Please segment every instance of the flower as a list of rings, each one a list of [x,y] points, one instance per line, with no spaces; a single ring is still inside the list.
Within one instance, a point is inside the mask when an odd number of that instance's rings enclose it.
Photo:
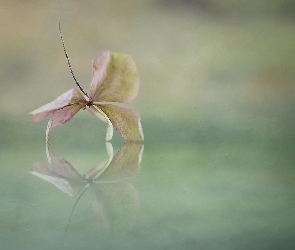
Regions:
[[[90,85],[90,91],[89,95],[83,90],[74,78],[79,89],[74,88],[62,94],[55,100],[29,113],[34,122],[39,122],[50,116],[51,116],[47,129],[47,140],[49,137],[49,132],[54,128],[67,122],[81,109],[86,109],[108,123],[108,127],[106,140],[111,140],[113,133],[113,125],[121,135],[125,141],[138,141],[143,140],[143,134],[139,114],[134,110],[116,105],[117,103],[127,104],[134,100],[137,95],[140,83],[138,72],[132,57],[126,54],[107,51],[102,52],[96,57],[92,63],[92,81]]]

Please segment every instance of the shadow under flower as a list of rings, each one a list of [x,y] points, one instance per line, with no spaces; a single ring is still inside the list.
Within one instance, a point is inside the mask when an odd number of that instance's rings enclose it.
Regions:
[[[50,165],[48,167],[40,163],[35,163],[30,171],[30,173],[50,183],[66,194],[73,197],[78,196],[70,215],[66,228],[67,232],[74,211],[80,199],[87,190],[89,190],[95,219],[100,228],[107,233],[111,233],[114,229],[116,232],[131,229],[135,223],[139,210],[139,197],[136,189],[131,183],[127,182],[127,179],[139,173],[141,159],[143,152],[143,145],[135,143],[125,143],[118,152],[113,157],[113,146],[107,141],[106,146],[109,158],[101,162],[95,167],[91,169],[85,174],[81,175],[69,162],[64,159],[59,158],[54,155],[47,149],[47,157]]]

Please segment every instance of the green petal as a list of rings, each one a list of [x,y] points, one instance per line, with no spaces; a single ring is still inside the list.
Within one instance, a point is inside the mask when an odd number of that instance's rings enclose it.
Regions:
[[[118,132],[119,132],[125,141],[142,141],[144,138],[141,126],[140,118],[138,113],[134,110],[120,107],[109,104],[104,104],[106,105],[97,105],[99,109],[100,109],[104,112]]]
[[[94,59],[93,64],[93,78],[92,82],[90,86],[90,100],[97,102],[110,102],[129,103],[137,96],[139,85],[139,77],[137,69],[135,64],[131,56],[126,54],[110,52],[111,51],[103,51]]]

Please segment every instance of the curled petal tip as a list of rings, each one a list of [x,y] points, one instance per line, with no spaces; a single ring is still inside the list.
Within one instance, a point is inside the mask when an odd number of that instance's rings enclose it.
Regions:
[[[143,139],[143,135],[139,114],[134,110],[116,106],[114,105],[108,104],[104,104],[106,105],[97,105],[99,109],[103,111],[106,115],[110,121],[111,123],[121,135],[126,142],[138,141],[142,141]]]
[[[142,128],[141,120],[139,118],[138,123],[138,128],[139,134],[141,138],[141,141],[144,141],[144,136]]]

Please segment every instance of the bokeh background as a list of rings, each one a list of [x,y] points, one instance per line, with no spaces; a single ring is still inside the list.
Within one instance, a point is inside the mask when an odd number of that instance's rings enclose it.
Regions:
[[[170,185],[175,184],[177,197],[191,208],[196,205],[194,197],[184,199],[180,190],[206,189],[208,179],[214,183],[212,187],[220,187],[225,193],[238,187],[230,185],[237,181],[243,184],[249,196],[256,200],[266,198],[265,193],[259,193],[261,189],[276,188],[265,203],[259,208],[261,213],[273,207],[269,215],[284,212],[285,216],[279,224],[289,244],[294,234],[294,195],[288,188],[294,188],[295,102],[295,3],[290,0],[223,0],[157,0],[41,1],[10,1],[0,0],[0,156],[3,179],[0,185],[2,197],[21,198],[22,186],[14,184],[24,182],[20,171],[28,171],[33,161],[45,162],[45,135],[46,121],[35,125],[28,117],[29,112],[52,100],[75,85],[68,68],[59,37],[58,23],[61,22],[65,43],[76,77],[87,92],[91,78],[91,61],[104,49],[131,54],[137,64],[141,78],[141,85],[138,97],[130,106],[140,112],[145,139],[145,153],[142,164],[143,178],[149,181],[153,180],[152,189],[142,188],[143,197],[154,200],[155,207],[142,201],[151,211],[157,206],[163,212],[167,207],[157,203],[164,194],[171,194]],[[98,151],[104,151],[105,124],[85,111],[79,113],[68,123],[55,129],[52,134],[51,142],[53,151],[81,166],[82,170],[95,163],[99,156]],[[255,215],[254,203],[244,200],[240,207],[249,208]],[[184,208],[174,198],[167,199],[180,211]],[[264,220],[270,222],[262,225],[265,239],[272,221]],[[220,194],[214,188],[212,200],[219,201]],[[113,140],[114,144],[122,144],[122,140],[117,133]],[[206,204],[208,198],[205,191],[199,197]],[[247,238],[238,235],[234,240],[238,241],[247,242]],[[281,197],[280,203],[282,207],[274,206],[277,197]],[[197,166],[202,168],[200,175],[194,175]],[[247,224],[252,233],[246,235],[253,239],[252,224]],[[205,211],[207,207],[198,203],[201,208]],[[150,192],[159,193],[154,198]],[[183,189],[177,189],[179,182]],[[238,193],[233,193],[233,197],[237,197]]]
[[[293,139],[294,74],[294,3],[288,0],[266,1],[243,1],[187,0],[183,1],[153,0],[136,1],[129,0],[119,2],[113,1],[1,1],[1,69],[1,96],[0,100],[1,128],[1,146],[3,150],[12,149],[17,144],[27,142],[28,146],[42,141],[45,124],[32,124],[27,116],[28,112],[54,99],[61,93],[73,87],[74,83],[68,70],[58,33],[58,22],[62,23],[63,34],[74,71],[79,81],[87,92],[91,78],[91,61],[103,49],[129,53],[134,57],[141,75],[141,88],[137,99],[131,106],[135,107],[141,114],[147,142],[160,143],[181,141],[197,143],[209,138],[225,140],[232,132],[239,137],[256,133],[260,136],[272,137],[278,134],[285,135],[287,140]],[[78,128],[81,138],[74,136],[80,143],[83,138],[87,139],[86,131],[91,127],[94,134],[103,134],[105,129],[98,121],[94,122],[85,111],[72,126],[67,124],[68,129],[58,128],[63,134],[67,130]]]

